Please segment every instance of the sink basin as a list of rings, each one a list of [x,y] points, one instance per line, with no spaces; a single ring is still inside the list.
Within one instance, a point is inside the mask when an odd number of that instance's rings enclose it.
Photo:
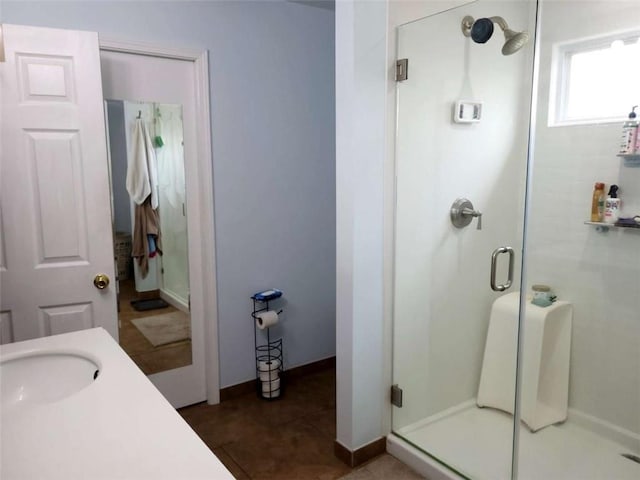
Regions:
[[[84,389],[93,383],[99,372],[99,362],[90,355],[83,352],[64,350],[36,351],[4,356],[0,359],[0,402],[3,411],[28,405],[53,403],[68,397]]]

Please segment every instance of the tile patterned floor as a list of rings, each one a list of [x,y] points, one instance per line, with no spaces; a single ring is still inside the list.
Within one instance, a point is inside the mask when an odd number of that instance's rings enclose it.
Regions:
[[[180,414],[237,479],[272,480],[326,480],[344,478],[353,480],[410,479],[423,478],[389,455],[383,455],[356,469],[351,469],[333,455],[333,443],[336,435],[335,422],[335,370],[327,370],[292,380],[287,385],[283,397],[276,401],[263,401],[254,394],[244,395],[213,406],[204,403],[180,409]]]
[[[390,455],[385,454],[358,468],[346,476],[341,478],[345,480],[416,480],[424,478]]]
[[[119,322],[119,333],[120,345],[143,372],[147,375],[185,366],[191,364],[192,355],[191,348],[191,339],[155,347],[142,334],[133,324],[131,320],[139,318],[177,311],[171,304],[167,308],[145,311],[137,311],[130,305],[130,301],[138,298],[133,279],[120,281],[119,310],[118,316]]]

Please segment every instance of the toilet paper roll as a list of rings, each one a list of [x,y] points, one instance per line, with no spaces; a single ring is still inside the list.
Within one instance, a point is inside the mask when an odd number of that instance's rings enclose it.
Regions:
[[[275,390],[270,393],[268,392],[263,392],[262,395],[265,398],[276,398],[280,396],[280,390]]]
[[[260,329],[264,329],[272,326],[278,323],[278,312],[271,310],[263,312],[256,314],[256,326]]]
[[[262,381],[262,396],[266,398],[274,398],[280,396],[280,378],[275,379],[270,381]]]
[[[278,379],[279,375],[280,360],[277,359],[273,359],[268,361],[260,361],[258,365],[259,377],[261,381],[266,382],[273,380]]]

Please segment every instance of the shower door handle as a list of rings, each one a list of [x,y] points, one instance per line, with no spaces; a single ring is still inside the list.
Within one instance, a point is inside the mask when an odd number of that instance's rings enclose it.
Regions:
[[[490,283],[492,290],[501,292],[506,290],[511,287],[513,281],[514,261],[514,250],[510,247],[499,247],[492,253],[491,260],[491,264]],[[503,253],[509,253],[509,259],[508,278],[506,284],[497,285],[496,282],[497,262],[498,256]]]

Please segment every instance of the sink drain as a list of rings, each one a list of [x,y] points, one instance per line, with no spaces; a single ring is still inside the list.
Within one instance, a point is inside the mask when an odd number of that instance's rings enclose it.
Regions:
[[[95,370],[95,371],[93,375],[93,379],[96,380],[99,374],[99,370]]]

